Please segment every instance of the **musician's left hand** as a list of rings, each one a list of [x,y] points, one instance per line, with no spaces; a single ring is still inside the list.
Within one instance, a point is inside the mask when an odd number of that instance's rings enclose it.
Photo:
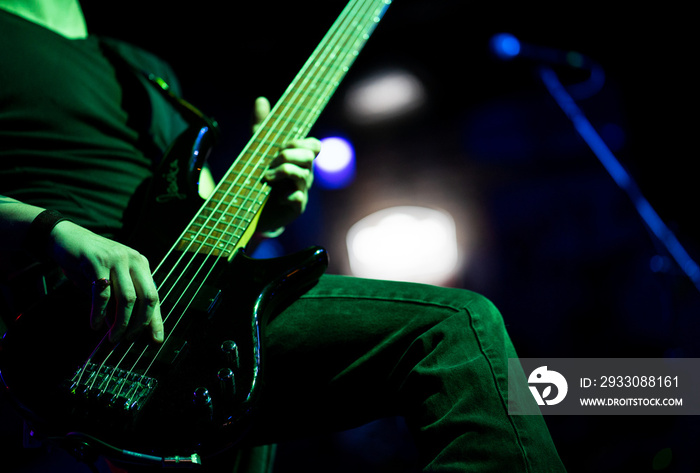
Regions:
[[[305,210],[308,200],[308,192],[313,182],[313,161],[320,151],[321,147],[320,141],[315,138],[304,138],[286,143],[264,176],[265,181],[273,188],[258,225],[258,231],[265,232],[273,232],[281,229],[301,215]],[[260,97],[255,101],[253,131],[263,121],[270,111],[270,103],[266,98]]]

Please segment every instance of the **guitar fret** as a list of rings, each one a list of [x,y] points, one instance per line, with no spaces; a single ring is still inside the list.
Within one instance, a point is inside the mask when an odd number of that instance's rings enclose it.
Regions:
[[[235,235],[235,232],[239,230],[245,230],[246,226],[250,223],[250,219],[236,219],[239,221],[234,224],[217,224],[213,225],[204,223],[199,224],[197,227],[189,229],[185,232],[186,234],[190,233],[195,234],[205,234],[202,232],[206,232],[207,238],[213,237],[214,238],[219,238],[222,236],[230,236]]]
[[[185,233],[204,237],[205,236],[200,234],[201,230],[206,230],[206,238],[220,239],[222,237],[230,238],[236,235],[235,231],[245,229],[244,225],[237,224],[233,225],[225,225],[219,224],[214,226],[203,224],[197,229],[188,229]],[[250,222],[242,220],[240,220],[246,224]]]
[[[274,141],[274,142],[268,139],[257,138],[253,138],[250,142],[250,145],[254,145],[258,147],[263,147],[271,149],[277,149],[280,145],[279,141]]]
[[[231,219],[235,219],[240,211],[238,208],[228,209],[223,209],[217,207],[213,208],[204,208],[196,218],[195,221],[199,219],[214,219],[223,222],[227,222]],[[243,212],[247,212],[247,210],[243,210]]]
[[[254,167],[240,167],[236,169],[237,175],[233,177],[224,178],[213,194],[231,194],[233,189],[234,190],[246,189],[250,191],[254,191],[261,188],[263,175],[268,166],[259,165]],[[240,189],[234,189],[237,185]]]
[[[182,241],[192,242],[194,244],[188,249],[195,251],[200,251],[202,245],[210,246],[220,248],[224,248],[232,244],[233,238],[228,238],[224,239],[220,238],[216,238],[212,236],[196,235],[191,235],[183,238],[182,237]],[[242,231],[238,231],[237,233],[231,235],[238,237],[242,236]]]
[[[211,216],[200,216],[196,217],[192,226],[185,231],[192,231],[191,228],[196,227],[200,228],[205,225],[212,224],[217,228],[233,226],[241,226],[250,223],[256,212],[250,208],[242,211],[237,211],[236,215],[222,212],[216,212]]]
[[[194,242],[194,249],[192,246],[193,240],[186,238],[182,238],[176,247],[179,251],[191,251],[202,254],[208,254],[217,257],[221,256],[225,257],[229,257],[236,244],[230,243],[216,243],[216,244],[205,241],[200,241]]]
[[[210,234],[205,235],[195,232],[186,232],[191,234],[184,237],[182,240],[187,241],[201,243],[218,247],[230,244],[233,236],[240,236],[242,233],[243,227],[237,227],[234,232],[222,232],[215,230]],[[229,236],[225,239],[220,238],[223,236]]]
[[[210,202],[218,204],[223,203],[234,204],[238,204],[240,200],[250,200],[252,199],[248,196],[253,192],[261,193],[265,191],[260,186],[248,185],[242,185],[236,184],[226,191],[216,191],[209,199]],[[242,190],[248,193],[238,197],[235,196]]]
[[[236,173],[235,175],[224,179],[219,186],[220,188],[224,186],[224,184],[233,185],[247,185],[254,186],[260,179],[265,171],[264,167],[247,165],[249,166],[238,166],[233,169]],[[218,191],[226,191],[218,188]]]
[[[294,138],[302,137],[299,130],[304,129],[308,130],[311,126],[305,122],[311,118],[316,118],[321,113],[322,109],[318,108],[313,112],[302,117],[292,116],[285,125],[285,130],[281,132],[279,131],[282,127],[279,123],[260,127],[258,131],[265,132],[272,132],[278,135],[277,139],[281,146],[282,145]],[[272,148],[276,151],[278,146]],[[270,156],[270,162],[274,156]]]

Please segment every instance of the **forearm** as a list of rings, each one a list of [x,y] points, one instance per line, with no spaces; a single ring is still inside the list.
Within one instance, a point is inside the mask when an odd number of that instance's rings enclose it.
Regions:
[[[6,253],[27,250],[36,257],[49,258],[59,266],[69,279],[92,295],[91,323],[95,329],[101,326],[105,319],[108,302],[112,296],[117,302],[109,340],[116,341],[126,334],[136,334],[146,325],[150,326],[154,340],[163,341],[163,327],[157,291],[147,259],[131,248],[98,235],[69,221],[61,220],[60,215],[50,215],[48,219],[36,218],[46,209],[26,204],[11,198],[0,196],[0,248]],[[109,281],[106,287],[95,286],[94,281],[103,280]],[[35,244],[28,248],[27,242]]]

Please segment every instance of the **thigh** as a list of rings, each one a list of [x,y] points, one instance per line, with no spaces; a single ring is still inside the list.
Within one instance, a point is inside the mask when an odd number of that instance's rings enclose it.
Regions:
[[[411,345],[424,343],[432,328],[464,310],[470,303],[483,304],[485,298],[468,291],[415,284],[327,275],[313,288],[270,321],[267,330],[267,354],[264,375],[264,392],[259,419],[253,435],[261,441],[270,441],[326,430],[335,430],[353,427],[381,417],[403,414],[401,402],[397,394],[409,371],[425,351],[417,349],[416,359],[411,361]],[[458,322],[450,331],[471,330]],[[479,350],[477,341],[465,350]]]
[[[328,276],[269,323],[267,367],[263,377],[265,388],[259,418],[252,432],[251,441],[269,443],[288,438],[353,427],[381,417],[400,415],[405,417],[428,471],[564,471],[542,416],[512,416],[508,414],[508,358],[518,358],[499,312],[487,298],[469,291],[414,284]],[[510,401],[536,406],[529,393],[524,373],[520,370],[510,377],[523,395]]]

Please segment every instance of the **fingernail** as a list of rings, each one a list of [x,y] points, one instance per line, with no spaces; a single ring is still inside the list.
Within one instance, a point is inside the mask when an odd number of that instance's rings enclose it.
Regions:
[[[154,333],[154,338],[156,341],[161,342],[164,340],[164,335],[163,331],[158,331]]]

